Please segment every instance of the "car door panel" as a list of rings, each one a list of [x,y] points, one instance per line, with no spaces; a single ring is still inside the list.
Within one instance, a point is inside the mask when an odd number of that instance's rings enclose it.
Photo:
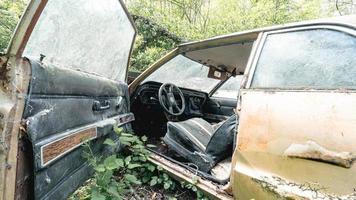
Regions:
[[[103,154],[106,150],[102,144],[105,139],[109,137],[117,140],[112,129],[113,125],[121,125],[127,130],[131,130],[129,122],[133,120],[133,115],[129,113],[129,103],[128,88],[125,83],[121,83],[86,73],[73,70],[44,65],[35,61],[31,61],[32,74],[23,117],[25,121],[27,135],[32,144],[34,163],[34,193],[36,199],[62,199],[72,191],[90,176],[91,170],[86,160],[82,156],[84,149],[82,146],[84,140],[92,140],[92,149],[97,154]],[[105,109],[97,111],[93,109],[96,102],[100,103],[105,102]]]
[[[210,97],[205,104],[203,110],[204,108],[204,118],[205,118],[212,121],[217,121],[224,120],[228,117],[234,114],[234,108],[235,110],[237,104],[237,100],[235,99]]]
[[[238,130],[237,147],[233,156],[233,164],[232,181],[234,195],[240,199],[284,199],[288,198],[297,199],[355,199],[356,171],[355,159],[356,151],[353,141],[355,141],[356,115],[353,109],[356,105],[355,81],[349,78],[355,73],[353,67],[356,62],[354,58],[356,36],[354,31],[341,26],[329,27],[322,27],[307,27],[263,33],[262,39],[257,50],[260,57],[256,57],[252,65],[245,89],[241,90],[238,110],[240,117]],[[297,40],[299,45],[290,47]],[[329,56],[337,51],[334,58]]]
[[[349,169],[336,163],[335,157],[330,156],[333,152],[346,154],[350,153],[355,155],[356,149],[352,142],[356,139],[354,134],[356,117],[355,112],[349,109],[356,106],[356,95],[352,93],[306,92],[282,92],[268,93],[261,91],[243,91],[242,98],[238,144],[238,149],[235,153],[237,163],[233,173],[235,182],[238,187],[235,194],[242,198],[255,198],[253,189],[247,189],[245,185],[256,185],[249,188],[259,188],[266,184],[277,189],[273,192],[263,192],[259,194],[265,198],[274,196],[278,194],[291,195],[310,198],[314,190],[318,188],[324,188],[313,195],[337,195],[351,198],[356,182],[356,166],[353,162]],[[312,143],[312,147],[305,147],[298,151],[302,157],[303,150],[310,148],[311,152],[308,159],[292,157],[288,156],[287,151],[292,145],[305,145]],[[323,161],[313,159],[312,154],[319,154],[325,157]],[[326,153],[320,149],[327,149]],[[295,189],[303,189],[304,185],[304,191]]]

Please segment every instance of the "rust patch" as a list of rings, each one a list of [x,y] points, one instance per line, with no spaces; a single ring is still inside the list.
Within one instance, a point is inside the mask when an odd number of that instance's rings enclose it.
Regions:
[[[6,57],[0,57],[0,77],[1,87],[2,87],[6,90],[8,90],[9,89],[10,77],[9,73],[11,69],[11,66]]]
[[[41,148],[42,162],[42,166],[46,165],[57,158],[73,149],[82,144],[84,140],[88,140],[96,138],[97,135],[96,128],[92,128],[78,132],[75,133],[67,137],[58,140],[54,142],[50,143],[46,145]]]
[[[344,200],[356,199],[356,193],[354,192],[348,195],[344,195],[340,196],[333,194],[327,194],[322,190],[326,189],[321,187],[318,183],[308,183],[300,184],[292,182],[287,181],[279,177],[273,176],[263,176],[258,178],[252,178],[252,180],[260,185],[266,192],[271,193],[275,195],[280,199],[291,200],[307,200],[311,199],[316,200],[329,200],[333,199]]]

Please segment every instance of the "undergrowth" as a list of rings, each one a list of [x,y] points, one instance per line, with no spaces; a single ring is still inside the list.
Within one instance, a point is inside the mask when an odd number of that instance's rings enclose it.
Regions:
[[[193,184],[182,182],[180,184],[167,175],[161,167],[155,165],[148,161],[150,153],[146,148],[152,146],[147,143],[147,136],[139,137],[133,134],[124,132],[122,128],[115,127],[114,129],[124,147],[121,150],[119,154],[109,156],[104,158],[96,156],[93,152],[88,143],[84,144],[88,150],[83,154],[95,171],[93,178],[88,181],[87,184],[76,191],[69,199],[72,200],[106,200],[127,199],[128,195],[132,199],[143,199],[136,192],[136,188],[140,186],[160,187],[167,191],[174,191],[178,187],[187,189],[193,191],[196,195],[196,199],[207,199],[199,189],[195,186],[198,180],[198,177],[193,177]],[[106,139],[104,144],[109,146],[109,148],[115,149],[117,145],[112,139]],[[169,198],[171,200],[178,199],[174,196]]]

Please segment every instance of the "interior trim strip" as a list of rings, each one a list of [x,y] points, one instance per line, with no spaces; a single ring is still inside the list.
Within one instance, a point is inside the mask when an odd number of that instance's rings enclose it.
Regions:
[[[127,113],[110,118],[82,127],[59,134],[55,136],[57,138],[50,138],[42,141],[36,145],[40,145],[41,162],[41,166],[44,167],[48,165],[56,160],[72,151],[80,146],[84,143],[91,140],[98,138],[98,128],[104,127],[110,125],[122,126],[127,123],[131,122],[135,120],[133,113]]]
[[[95,128],[90,128],[80,131],[76,132],[68,136],[56,141],[47,144],[41,148],[41,158],[42,156],[41,163],[42,165],[46,165],[60,156],[72,150],[86,141],[92,140],[93,139],[97,137],[97,129]]]

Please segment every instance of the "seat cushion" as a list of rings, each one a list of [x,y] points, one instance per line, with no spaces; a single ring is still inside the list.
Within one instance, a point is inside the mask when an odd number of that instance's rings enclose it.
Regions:
[[[171,137],[171,138],[176,140],[176,142],[178,142],[187,148],[197,151],[201,152],[205,152],[207,146],[214,132],[213,128],[209,123],[204,120],[200,118],[193,118],[188,120],[180,122],[168,122],[167,125],[167,132]]]
[[[236,123],[236,115],[229,118],[218,127],[214,129],[212,125],[200,118],[195,118],[180,122],[167,122],[167,133],[163,139],[170,149],[181,157],[193,164],[201,171],[208,172],[214,167],[216,163],[230,156],[231,156],[234,137],[236,131],[235,127]]]
[[[175,135],[170,134],[173,132],[168,132],[163,139],[164,142],[168,145],[169,149],[173,152],[179,157],[183,158],[188,162],[190,167],[194,167],[193,168],[203,172],[208,172],[214,167],[215,163],[211,158],[203,152],[197,151],[190,148],[187,148],[185,144],[180,142],[177,142],[177,140],[171,137]]]

